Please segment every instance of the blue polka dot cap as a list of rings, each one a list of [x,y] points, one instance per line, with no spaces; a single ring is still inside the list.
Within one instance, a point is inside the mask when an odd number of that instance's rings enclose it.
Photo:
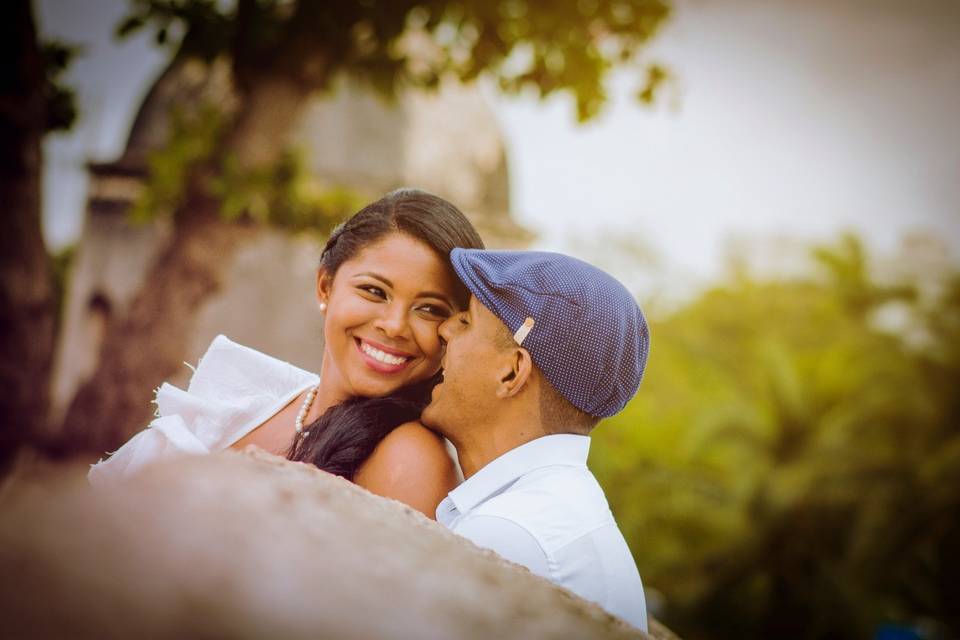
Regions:
[[[533,361],[553,386],[578,409],[597,417],[608,417],[618,413],[636,393],[643,375],[649,348],[649,330],[643,314],[633,297],[621,283],[605,272],[583,261],[559,253],[526,251],[498,251],[456,248],[451,253],[451,262],[458,276],[478,300],[501,320],[529,352]]]

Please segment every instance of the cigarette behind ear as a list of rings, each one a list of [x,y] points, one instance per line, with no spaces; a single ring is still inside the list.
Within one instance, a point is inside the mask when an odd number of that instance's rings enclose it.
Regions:
[[[527,336],[533,327],[535,323],[534,319],[531,317],[527,317],[522,325],[518,329],[513,336],[515,341],[518,345],[522,345],[523,341]]]

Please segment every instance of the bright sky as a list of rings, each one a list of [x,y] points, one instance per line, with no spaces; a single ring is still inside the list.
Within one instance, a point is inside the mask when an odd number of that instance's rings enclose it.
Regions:
[[[827,0],[750,2],[745,0],[684,0],[650,52],[673,70],[676,80],[653,110],[639,107],[630,97],[630,77],[615,78],[611,105],[596,122],[577,127],[569,100],[508,99],[488,93],[507,138],[515,216],[542,232],[541,247],[569,249],[616,235],[622,243],[650,246],[672,270],[707,278],[720,267],[729,237],[783,235],[827,240],[843,229],[856,229],[881,251],[891,251],[905,231],[926,230],[945,240],[956,258],[960,252],[960,4],[951,0]],[[69,73],[79,91],[83,118],[68,136],[50,136],[46,145],[48,169],[45,183],[47,238],[56,247],[77,238],[86,191],[82,166],[86,159],[112,159],[121,151],[134,111],[165,59],[142,38],[118,45],[109,35],[126,5],[122,0],[89,0],[82,14],[67,0],[40,0],[38,12],[42,31],[86,46]]]

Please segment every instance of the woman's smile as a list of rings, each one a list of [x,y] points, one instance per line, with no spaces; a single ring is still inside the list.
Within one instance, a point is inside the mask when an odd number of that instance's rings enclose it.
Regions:
[[[384,345],[355,336],[354,340],[361,358],[368,367],[380,373],[389,374],[398,373],[406,369],[409,364],[414,360],[415,356]]]

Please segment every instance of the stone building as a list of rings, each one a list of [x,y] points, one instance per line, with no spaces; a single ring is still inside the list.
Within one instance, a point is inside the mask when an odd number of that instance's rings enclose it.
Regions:
[[[418,186],[453,201],[469,216],[490,247],[519,247],[528,243],[532,235],[511,218],[506,151],[500,129],[475,87],[445,85],[435,94],[406,90],[390,103],[355,81],[344,79],[328,94],[312,98],[288,141],[303,153],[310,173],[327,185],[344,187],[371,199],[400,186]],[[173,62],[149,91],[134,121],[124,153],[114,162],[91,165],[86,217],[67,294],[53,380],[53,424],[57,424],[79,385],[95,370],[105,325],[111,314],[122,313],[144,283],[145,273],[170,235],[163,221],[139,226],[128,221],[126,213],[143,188],[150,152],[164,145],[171,131],[171,112],[209,103],[228,107],[233,98],[226,65],[221,62],[209,66],[191,59]],[[219,333],[309,369],[319,370],[322,340],[313,294],[316,264],[320,250],[317,240],[266,229],[232,258],[225,288],[209,300],[201,312],[184,361],[195,362],[212,338]],[[184,382],[190,371],[185,367],[178,383]]]

